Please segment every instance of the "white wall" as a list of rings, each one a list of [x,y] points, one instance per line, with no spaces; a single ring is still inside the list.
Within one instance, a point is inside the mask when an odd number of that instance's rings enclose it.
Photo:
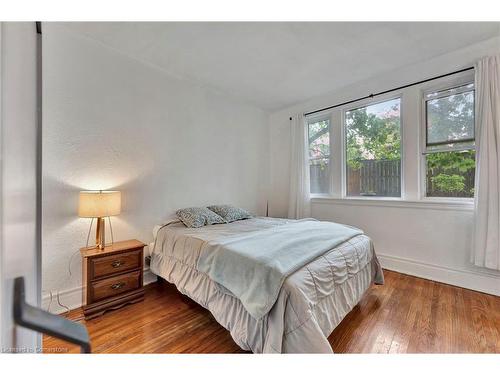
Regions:
[[[486,292],[500,295],[500,273],[472,266],[468,261],[471,243],[473,211],[468,207],[415,203],[382,203],[356,202],[338,199],[324,200],[313,200],[312,216],[321,219],[342,222],[360,227],[373,238],[376,250],[386,268]],[[306,112],[369,94],[470,66],[480,57],[500,53],[500,38],[494,38],[416,65],[385,74],[338,91],[285,109],[270,115],[270,190],[269,207],[271,216],[286,216],[288,203],[290,138],[289,117],[294,114]],[[418,115],[413,118],[403,118],[403,135],[405,139],[405,182],[409,188],[406,199],[413,201],[418,199],[416,191],[419,169],[418,130],[420,123]],[[334,167],[340,174],[341,163],[334,159]],[[337,127],[333,133],[338,135],[340,123],[333,122],[333,127]],[[334,145],[340,145],[340,139],[334,139]],[[413,108],[411,113],[417,113],[419,109]],[[419,94],[410,90],[409,95]]]
[[[81,265],[78,253],[71,262],[72,277],[68,272],[69,259],[86,242],[89,220],[77,218],[78,191],[90,189],[114,189],[122,191],[122,215],[112,218],[115,240],[136,238],[147,243],[152,240],[151,229],[178,208],[227,202],[240,206],[260,215],[265,212],[268,177],[268,143],[267,114],[256,108],[236,101],[230,97],[172,77],[158,69],[128,57],[67,30],[60,25],[44,22],[43,33],[43,117],[43,287],[46,305],[48,291],[62,290],[60,301],[73,307],[80,301]]]

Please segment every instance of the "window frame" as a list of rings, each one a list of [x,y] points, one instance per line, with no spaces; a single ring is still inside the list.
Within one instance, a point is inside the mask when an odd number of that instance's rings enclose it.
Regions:
[[[400,201],[405,200],[405,173],[404,130],[404,118],[403,114],[404,100],[404,94],[403,90],[398,90],[386,94],[356,102],[350,105],[343,106],[341,111],[342,147],[342,163],[341,161],[342,171],[341,186],[342,184],[341,198],[348,200],[363,200],[367,201],[371,200],[384,201]],[[346,112],[389,101],[399,99],[400,101],[400,136],[401,140],[400,155],[400,179],[401,193],[400,197],[378,196],[353,196],[347,194],[347,149],[346,145],[347,141],[346,134]]]
[[[408,87],[371,98],[357,101],[353,103],[306,116],[306,126],[311,122],[326,118],[330,119],[330,191],[325,194],[310,194],[311,202],[316,204],[323,203],[331,203],[349,205],[391,207],[426,208],[442,210],[469,211],[473,210],[473,198],[445,197],[426,197],[426,167],[425,163],[426,139],[426,119],[425,94],[452,88],[474,82],[474,71],[469,71]],[[390,100],[400,98],[401,166],[401,197],[347,196],[346,161],[346,150],[345,112],[369,105]],[[339,97],[338,101],[349,99],[347,97]],[[477,105],[477,95],[475,95],[475,109]]]
[[[420,88],[420,107],[421,116],[419,138],[420,136],[419,149],[419,200],[425,202],[457,203],[470,204],[474,201],[474,198],[460,197],[431,197],[427,196],[427,174],[426,155],[432,153],[427,150],[428,146],[427,141],[427,113],[426,96],[431,93],[440,91],[444,91],[470,84],[474,84],[472,91],[474,92],[474,143],[476,138],[476,117],[475,113],[476,103],[476,94],[474,72],[466,72],[455,76],[437,80],[428,84],[423,84]],[[471,147],[459,148],[454,151],[468,150],[476,150],[476,145]],[[472,140],[461,140],[457,142],[442,143],[441,145],[448,144],[469,142]],[[450,95],[436,96],[436,98],[442,98]],[[440,146],[440,144],[431,144],[430,147],[435,146]],[[438,149],[432,152],[446,152]],[[460,93],[471,91],[469,90],[464,90]]]
[[[328,192],[324,193],[310,193],[311,198],[332,197],[333,181],[333,175],[334,177],[333,168],[333,135],[332,128],[333,124],[332,111],[306,116],[305,118],[306,134],[309,135],[309,124],[329,120],[329,145],[330,149],[329,156],[329,174],[328,178],[329,182],[329,187]],[[307,139],[307,147],[308,153],[307,155],[308,167],[310,167],[309,146],[309,139]],[[309,184],[311,183],[310,176],[309,177]]]

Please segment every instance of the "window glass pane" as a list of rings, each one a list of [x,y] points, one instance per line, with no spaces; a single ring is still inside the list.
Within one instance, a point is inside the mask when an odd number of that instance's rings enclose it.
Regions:
[[[400,122],[400,98],[345,112],[346,146],[346,156],[347,196],[376,196],[401,197],[401,145]]]
[[[426,155],[426,195],[429,197],[449,197],[472,198],[474,194],[475,160],[475,150],[469,150],[467,151],[452,151],[431,153]]]
[[[319,121],[308,123],[309,152],[310,172],[310,191],[314,194],[329,194],[330,186],[330,121],[326,119]]]
[[[474,139],[474,97],[473,84],[468,85],[444,91],[432,93],[426,96],[427,126],[427,145],[444,144]]]

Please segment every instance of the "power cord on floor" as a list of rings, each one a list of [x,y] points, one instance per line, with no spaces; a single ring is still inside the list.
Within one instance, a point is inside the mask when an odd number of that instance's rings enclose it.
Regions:
[[[58,305],[66,310],[64,313],[69,313],[71,309],[60,301],[60,294],[59,290],[56,290],[55,293],[56,294],[55,298]],[[46,311],[50,313],[51,311],[51,307],[54,300],[54,291],[50,290],[49,292],[50,298],[49,303],[46,309]]]
[[[50,312],[50,308],[53,300],[53,295],[51,289],[49,292],[50,296],[50,300],[46,311],[49,312]]]
[[[66,309],[66,313],[69,313],[70,311],[69,307],[65,305],[60,302],[60,295],[58,290],[57,293],[57,302],[59,306],[64,308]]]

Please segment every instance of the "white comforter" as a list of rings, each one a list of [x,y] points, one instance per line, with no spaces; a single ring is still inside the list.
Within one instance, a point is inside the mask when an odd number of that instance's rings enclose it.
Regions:
[[[357,235],[313,260],[286,278],[272,309],[261,319],[255,319],[245,309],[241,301],[204,273],[197,270],[196,266],[202,250],[209,241],[231,237],[237,234],[249,233],[285,224],[291,220],[267,218],[257,218],[228,224],[208,226],[202,228],[190,229],[179,223],[162,227],[158,232],[152,255],[151,269],[156,274],[175,284],[180,291],[211,311],[219,323],[229,330],[236,343],[245,350],[250,350],[256,353],[311,352],[332,352],[327,337],[344,317],[359,301],[372,282],[383,283],[383,275],[369,238],[364,235]]]

